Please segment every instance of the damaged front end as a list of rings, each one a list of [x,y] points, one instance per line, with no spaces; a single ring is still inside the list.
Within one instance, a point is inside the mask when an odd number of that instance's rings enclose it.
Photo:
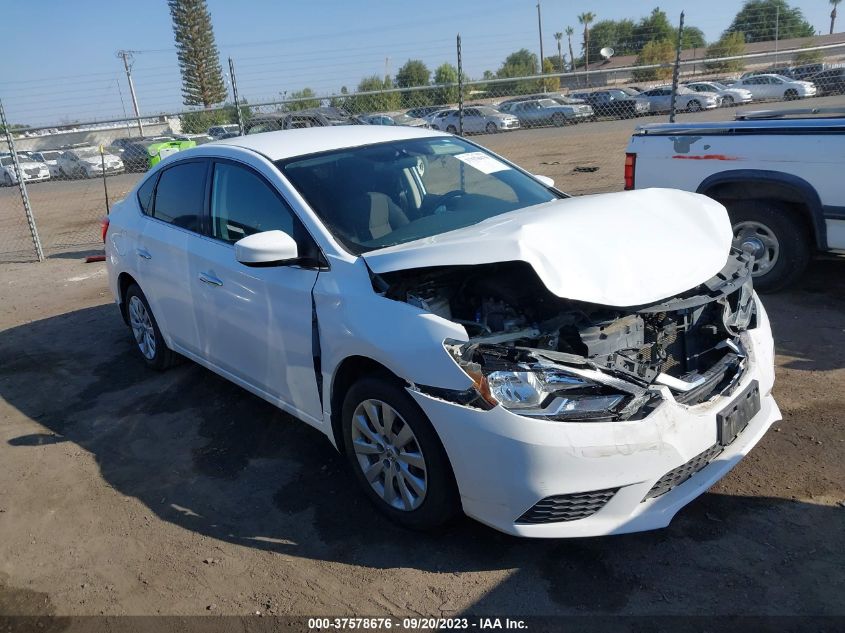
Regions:
[[[751,259],[735,250],[722,270],[711,279],[685,293],[654,304],[625,308],[598,305],[560,298],[548,291],[530,265],[519,261],[471,266],[433,267],[372,275],[375,290],[389,299],[403,301],[465,326],[469,341],[444,341],[446,350],[473,381],[473,387],[463,393],[414,384],[422,392],[466,406],[488,409],[500,405],[519,415],[537,419],[586,422],[638,420],[649,414],[663,399],[667,388],[677,403],[695,405],[732,392],[743,376],[747,362],[741,334],[755,325],[756,311],[751,282]]]

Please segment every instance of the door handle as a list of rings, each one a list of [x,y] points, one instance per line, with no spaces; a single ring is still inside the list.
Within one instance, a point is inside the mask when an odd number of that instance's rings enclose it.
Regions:
[[[138,248],[136,251],[138,255],[139,256],[145,259],[149,260],[151,259],[151,255],[147,250],[142,248]]]
[[[223,286],[223,281],[218,278],[210,273],[203,272],[198,275],[199,280],[204,283],[213,286]]]

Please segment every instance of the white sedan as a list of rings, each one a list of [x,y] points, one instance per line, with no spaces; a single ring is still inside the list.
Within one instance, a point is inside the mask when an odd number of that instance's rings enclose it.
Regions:
[[[676,92],[675,101],[676,110],[695,112],[719,107],[720,100],[715,93],[705,92],[698,92],[679,86]],[[672,104],[672,93],[671,86],[661,86],[640,93],[637,98],[647,99],[651,113],[667,112],[671,110]]]
[[[59,150],[44,150],[29,153],[33,160],[47,165],[49,170],[49,174],[51,178],[55,178],[61,176],[61,171],[58,164],[58,160],[62,152]]]
[[[118,157],[109,153],[102,155],[97,147],[82,147],[64,151],[57,160],[58,167],[62,176],[69,178],[90,178],[103,175],[104,171],[108,175],[122,173],[125,169],[123,161]]]
[[[708,93],[717,95],[721,107],[729,107],[751,103],[753,100],[753,95],[749,90],[741,88],[729,87],[716,81],[704,81],[685,84],[686,89],[699,93]]]
[[[774,377],[772,336],[765,310],[752,289],[749,257],[731,249],[732,230],[724,207],[706,196],[659,188],[574,198],[483,148],[453,135],[399,126],[349,126],[273,132],[234,138],[183,151],[156,165],[112,211],[103,230],[110,288],[143,360],[160,371],[181,354],[317,428],[344,454],[363,493],[388,517],[409,528],[434,529],[464,513],[503,532],[535,538],[605,535],[664,527],[681,508],[725,475],[781,416],[771,393]]]
[[[19,166],[23,175],[24,182],[37,182],[49,180],[50,176],[50,171],[47,165],[23,154],[18,154]],[[4,186],[12,186],[18,182],[12,156],[9,153],[0,157],[0,183]]]
[[[738,80],[732,84],[730,88],[744,89],[750,91],[755,100],[769,99],[774,100],[793,100],[801,98],[814,96],[816,92],[816,87],[812,82],[795,80],[787,77],[773,74],[765,74],[746,77]]]

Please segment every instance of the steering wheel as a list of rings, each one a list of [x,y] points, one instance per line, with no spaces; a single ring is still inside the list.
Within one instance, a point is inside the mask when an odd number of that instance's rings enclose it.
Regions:
[[[449,207],[449,202],[454,199],[462,196],[467,194],[464,190],[453,190],[442,194],[441,194],[437,201],[439,207],[440,206]]]

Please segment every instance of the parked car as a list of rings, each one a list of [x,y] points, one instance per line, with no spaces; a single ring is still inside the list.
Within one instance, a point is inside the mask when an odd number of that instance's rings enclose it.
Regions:
[[[845,190],[842,186],[842,158],[845,154],[845,118],[803,117],[800,110],[763,110],[741,114],[744,120],[677,124],[654,124],[637,128],[629,143],[626,158],[625,187],[629,189],[669,187],[705,194],[725,205],[733,223],[734,245],[754,255],[753,272],[756,287],[768,291],[778,290],[796,281],[815,253],[845,252]]]
[[[468,133],[496,133],[520,128],[520,120],[512,114],[505,113],[488,106],[464,107],[463,118],[463,132]],[[454,133],[460,128],[460,118],[458,110],[451,110],[449,114],[443,117],[440,122],[441,129]]]
[[[464,513],[506,533],[535,537],[593,536],[660,528],[742,459],[780,415],[773,397],[773,341],[767,315],[750,282],[750,257],[731,248],[731,229],[724,206],[701,195],[670,190],[624,192],[572,198],[465,138],[395,125],[295,130],[229,139],[182,152],[153,168],[112,211],[103,230],[109,285],[142,359],[153,369],[165,369],[179,353],[317,428],[343,453],[360,488],[378,510],[405,527],[435,529]]]
[[[639,97],[637,93],[632,94],[622,89],[614,88],[605,90],[599,90],[591,92],[578,92],[570,95],[574,98],[582,100],[591,106],[596,116],[608,116],[622,118],[629,118],[649,114],[649,102]]]
[[[837,94],[845,93],[845,67],[838,67],[825,70],[811,77],[811,81],[817,88],[818,93],[822,95]]]
[[[519,124],[524,127],[541,126],[561,126],[591,119],[593,115],[592,109],[583,105],[562,105],[551,99],[534,99],[530,100],[514,102],[498,106],[500,111],[514,116],[519,119]]]
[[[675,110],[683,110],[691,112],[717,108],[720,102],[718,97],[715,93],[707,92],[698,92],[679,86],[675,96]],[[670,112],[672,105],[672,91],[671,86],[661,86],[640,93],[640,97],[649,102],[650,113]]]
[[[225,124],[221,125],[212,126],[207,130],[207,134],[214,139],[218,139],[225,135],[232,133],[239,135],[239,126],[236,124]]]
[[[449,108],[448,106],[442,105],[436,105],[432,106],[424,106],[413,108],[407,111],[406,115],[416,118],[426,119],[427,116],[438,111]]]
[[[319,127],[361,124],[358,120],[342,110],[332,107],[321,107],[291,112],[284,112],[270,113],[252,117],[245,125],[245,134],[254,134],[262,132],[313,127]]]
[[[746,104],[753,101],[753,97],[750,91],[740,88],[729,87],[718,82],[712,81],[703,81],[684,84],[686,88],[695,92],[700,93],[715,94],[719,100],[719,105],[723,107],[729,107]]]
[[[790,78],[798,80],[808,80],[813,76],[831,67],[830,65],[825,63],[812,63],[810,64],[805,64],[794,68],[789,76]]]
[[[142,172],[147,170],[149,166],[149,160],[148,147],[153,144],[157,143],[166,142],[174,140],[174,136],[158,136],[156,137],[128,137],[115,139],[108,148],[109,153],[119,157],[123,162],[126,170],[132,172]]]
[[[47,165],[49,170],[49,174],[51,178],[55,178],[61,175],[60,169],[58,165],[58,159],[61,153],[61,150],[43,150],[41,151],[32,152],[29,154],[33,161]]]
[[[439,130],[446,130],[447,125],[443,122],[446,118],[457,112],[457,109],[451,108],[446,108],[448,109],[439,110],[429,114],[424,118],[432,129]]]
[[[749,91],[755,100],[791,100],[814,96],[816,92],[816,86],[811,82],[794,80],[785,76],[770,74],[761,74],[742,78],[732,85],[732,88],[741,88]]]
[[[61,176],[69,178],[89,178],[103,175],[105,167],[106,175],[121,173],[125,170],[125,166],[121,158],[106,152],[102,157],[99,149],[95,147],[81,147],[62,152],[57,161]]]
[[[357,117],[363,124],[378,125],[401,125],[413,127],[427,127],[428,123],[424,119],[417,117],[413,117],[404,113],[374,113],[376,114],[361,115]]]
[[[562,93],[537,93],[514,97],[501,101],[496,105],[499,106],[510,103],[534,99],[542,99],[546,98],[551,99],[563,105],[581,104],[586,103],[582,100],[573,98]]]
[[[18,155],[18,161],[23,177],[25,183],[45,181],[50,179],[50,171],[48,166],[44,163],[23,155]],[[5,186],[11,186],[18,183],[18,179],[15,171],[13,158],[11,154],[7,154],[0,156],[0,181]]]

